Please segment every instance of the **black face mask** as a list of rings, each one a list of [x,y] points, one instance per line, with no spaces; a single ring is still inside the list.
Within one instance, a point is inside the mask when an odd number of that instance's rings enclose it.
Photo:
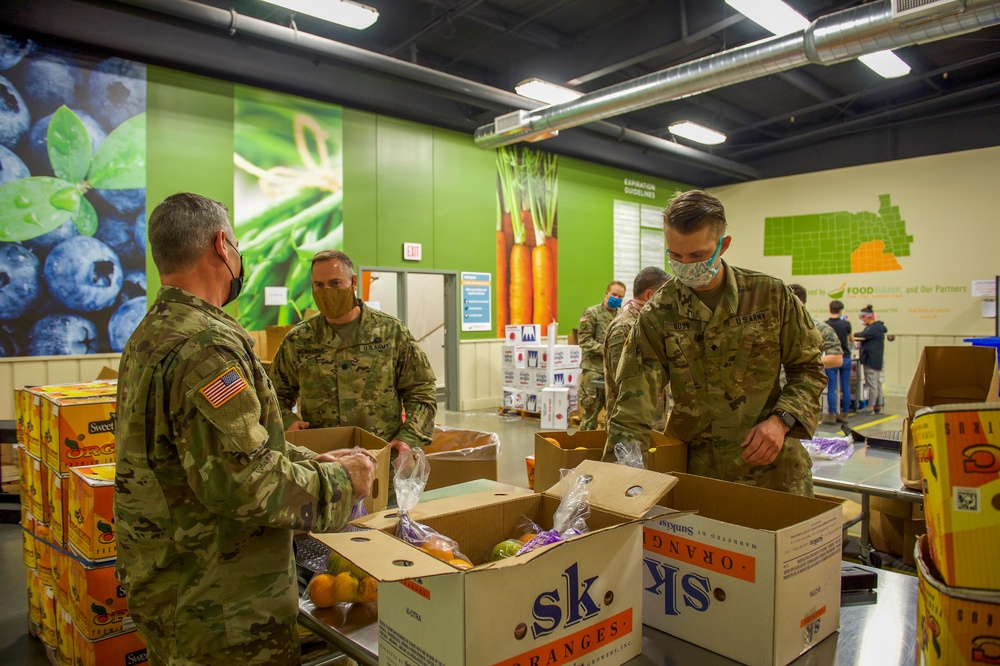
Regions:
[[[232,302],[238,297],[242,290],[244,279],[244,265],[242,260],[242,256],[234,245],[227,239],[226,239],[240,258],[240,272],[238,277],[234,275],[231,281],[230,288],[230,293],[228,298],[223,304],[223,306],[227,305]],[[227,262],[226,265],[232,276],[232,271]]]

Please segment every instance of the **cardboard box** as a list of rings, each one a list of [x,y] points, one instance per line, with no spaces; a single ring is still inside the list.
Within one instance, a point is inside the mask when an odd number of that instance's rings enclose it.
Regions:
[[[55,594],[51,586],[46,585],[42,585],[40,592],[40,620],[39,624],[41,629],[40,638],[45,645],[54,648],[57,646],[57,624]]]
[[[518,388],[518,371],[512,368],[505,368],[502,372],[503,388]]]
[[[507,345],[532,344],[538,343],[542,340],[541,331],[541,326],[534,324],[529,324],[525,325],[505,325],[505,340]]]
[[[106,380],[117,379],[119,375],[118,370],[109,366],[104,366],[99,372],[97,378],[99,380]]]
[[[41,405],[42,435],[41,445],[44,462],[58,474],[67,474],[71,467],[115,462],[115,445],[116,393],[99,393],[80,397],[56,397],[46,396]]]
[[[505,346],[502,347],[501,353],[502,355],[501,367],[506,370],[507,369],[515,369],[515,347]]]
[[[21,488],[20,497],[20,503],[24,506],[30,506],[30,487],[32,475],[31,458],[27,452],[26,446],[18,445],[16,449],[19,483]]]
[[[19,388],[15,397],[16,417],[23,434],[19,441],[27,447],[29,453],[42,459],[41,434],[42,430],[41,411],[43,396],[58,398],[86,397],[101,392],[114,394],[117,380],[99,380],[91,382],[60,384]]]
[[[915,567],[916,563],[914,555],[917,541],[919,538],[927,533],[926,521],[910,519],[906,519],[904,523],[903,542],[903,548],[902,552],[904,565]]]
[[[77,631],[81,632],[85,638],[92,640],[123,630],[127,621],[131,624],[124,589],[116,580],[114,570],[114,563],[86,563],[70,557],[70,591],[69,606]]]
[[[904,486],[914,490],[922,491],[922,484],[920,476],[919,465],[913,443],[911,428],[911,423],[909,418],[904,418],[902,424],[901,436],[900,469],[900,479]]]
[[[565,370],[557,370],[553,372],[553,381],[552,385],[557,386],[563,386],[567,387],[578,388],[580,383],[580,369],[567,369]]]
[[[335,450],[357,447],[365,448],[376,456],[376,471],[370,494],[364,501],[365,508],[368,513],[384,510],[387,506],[390,486],[390,459],[391,449],[386,441],[359,427],[348,426],[332,428],[315,428],[285,432],[285,438],[290,443],[307,448],[317,453],[323,453]]]
[[[534,345],[517,345],[512,348],[513,358],[513,366],[518,369],[537,369],[541,367],[542,359],[546,355],[547,345],[536,344]]]
[[[64,608],[68,609],[70,604],[70,591],[71,569],[72,558],[66,551],[60,548],[52,547],[52,572],[53,588],[55,592],[57,604]]]
[[[28,455],[26,461],[30,475],[28,489],[27,504],[36,521],[47,524],[50,520],[48,495],[49,481],[49,468],[38,458]],[[22,503],[25,498],[22,494]]]
[[[503,409],[513,409],[515,410],[524,409],[524,400],[526,392],[518,388],[513,388],[503,387]]]
[[[37,552],[34,543],[35,539],[34,535],[35,523],[35,519],[26,506],[22,505],[21,510],[22,544],[22,560],[25,566],[30,569],[35,570],[37,566]]]
[[[68,536],[71,549],[87,560],[96,562],[115,558],[117,551],[116,536],[114,522],[114,498],[115,464],[107,464],[78,467],[74,467],[68,481],[71,487],[69,494],[68,513]]]
[[[57,598],[56,611],[57,644],[56,649],[57,662],[59,666],[75,666],[75,631],[71,614],[67,608],[59,603]]]
[[[90,640],[76,628],[75,637],[74,652],[76,666],[129,666],[133,664],[148,663],[147,649],[144,640],[137,631],[122,632],[107,636],[99,640]]]
[[[551,654],[572,654],[575,663],[623,664],[641,651],[641,518],[677,480],[670,476],[587,460],[579,471],[590,476],[588,533],[515,557],[461,570],[393,537],[398,518],[394,512],[372,515],[358,522],[374,529],[364,533],[315,535],[378,579],[379,663],[468,665],[553,663]],[[458,541],[461,551],[477,563],[489,559],[495,544],[510,537],[522,514],[548,529],[561,496],[559,486],[540,494],[510,495],[488,492],[443,499],[418,505],[410,512],[413,518]],[[639,494],[627,492],[631,488],[642,488]]]
[[[435,427],[431,444],[423,448],[430,466],[430,473],[425,490],[429,490],[479,479],[497,480],[497,461],[500,451],[500,440],[496,434],[480,431]]]
[[[871,511],[884,513],[898,518],[909,519],[912,517],[912,510],[913,504],[902,500],[871,496],[869,506]]]
[[[1000,550],[1000,421],[1000,404],[983,404],[942,406],[919,412],[911,428],[924,485],[924,505],[931,556],[945,583],[949,586],[1000,590],[1000,568],[997,564],[997,554]]]
[[[534,489],[534,476],[535,462],[534,455],[530,455],[525,458],[526,463],[527,483],[527,488]]]
[[[538,345],[518,345],[513,347],[513,367],[520,369],[529,369],[548,370],[550,367],[557,370],[578,369],[582,361],[582,349],[576,345],[554,345],[552,353],[550,357],[548,345],[540,344]]]
[[[842,527],[840,504],[686,474],[676,474],[679,483],[659,505],[679,510],[697,512],[668,521],[650,520],[644,527],[643,556],[644,622],[648,625],[745,664],[784,666],[839,628]]]
[[[558,482],[561,477],[560,470],[574,468],[585,460],[597,461],[602,459],[607,436],[607,431],[578,431],[572,434],[556,431],[543,431],[536,433],[534,450],[536,487],[542,489],[550,487]],[[650,470],[665,473],[687,471],[687,446],[678,440],[658,432],[652,432],[647,465]]]
[[[921,357],[907,393],[908,416],[912,423],[921,408],[950,404],[963,403],[1000,402],[997,350],[991,347],[939,347],[929,346],[922,350]]]
[[[902,556],[904,544],[905,524],[907,519],[871,510],[869,518],[869,541],[875,550],[897,556]]]
[[[815,493],[815,498],[821,500],[835,503],[840,505],[843,522],[842,538],[847,539],[849,527],[854,526],[859,519],[862,511],[860,504],[844,497],[819,493]]]
[[[51,536],[52,543],[59,546],[66,547],[69,542],[69,497],[71,485],[68,477],[54,473],[50,470],[48,477],[49,483],[48,496]]]
[[[565,430],[569,427],[569,389],[548,387],[542,390],[540,407],[541,415],[541,427],[546,429]]]
[[[929,666],[949,666],[953,664],[995,664],[1000,656],[1000,633],[996,626],[996,618],[1000,616],[1000,591],[976,590],[947,586],[932,563],[928,536],[921,536],[916,551],[918,577],[917,662]]]
[[[26,569],[26,579],[28,595],[28,608],[29,620],[36,625],[40,625],[41,619],[41,585],[38,577],[34,569]]]
[[[53,582],[52,569],[52,549],[50,531],[48,526],[40,523],[35,523],[34,529],[35,567],[36,574],[39,578],[40,584],[44,586],[52,586]]]
[[[541,411],[541,390],[532,390],[530,389],[523,392],[524,409],[529,412],[538,413]]]

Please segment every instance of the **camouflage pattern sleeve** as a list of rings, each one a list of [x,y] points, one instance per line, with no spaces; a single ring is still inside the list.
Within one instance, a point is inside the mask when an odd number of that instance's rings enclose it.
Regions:
[[[277,398],[283,423],[286,429],[293,423],[302,419],[291,410],[299,400],[298,360],[295,346],[290,339],[291,336],[286,336],[281,342],[268,370],[268,375]]]
[[[617,317],[609,326],[604,343],[604,368],[606,407],[608,415],[612,414],[618,395],[618,386],[615,378],[618,365],[627,338],[633,323],[633,319],[626,314]]]
[[[644,451],[648,450],[653,423],[662,418],[657,412],[657,396],[661,395],[668,382],[668,361],[664,353],[664,345],[654,311],[643,310],[624,344],[622,355],[616,370],[616,382],[618,386],[618,399],[608,421],[608,438],[605,449],[606,460],[618,442],[638,441]]]
[[[420,447],[430,444],[432,438],[437,407],[436,390],[436,379],[427,356],[415,340],[410,332],[404,328],[395,370],[396,374],[396,389],[406,414],[406,419],[396,436],[411,447]]]
[[[578,328],[578,343],[581,348],[584,355],[601,354],[603,351],[603,340],[597,338],[597,321],[590,307],[583,314],[580,320]]]
[[[266,526],[302,530],[329,531],[341,529],[348,519],[353,499],[352,483],[346,471],[340,463],[318,463],[307,460],[295,462],[284,454],[284,442],[270,442],[268,429],[262,423],[262,404],[249,381],[251,376],[237,351],[226,347],[216,346],[202,349],[177,366],[171,388],[171,420],[174,426],[173,440],[189,486],[198,498],[209,510],[236,520]],[[225,377],[228,385],[219,383]]]
[[[842,355],[843,351],[836,333],[831,326],[820,321],[816,328],[820,332],[822,340],[822,355]]]
[[[797,298],[786,287],[784,291],[783,316],[783,325],[780,332],[781,362],[785,371],[787,381],[774,409],[787,411],[796,417],[797,422],[787,436],[808,439],[814,434],[821,411],[821,395],[828,382],[822,363],[821,337],[811,318]]]

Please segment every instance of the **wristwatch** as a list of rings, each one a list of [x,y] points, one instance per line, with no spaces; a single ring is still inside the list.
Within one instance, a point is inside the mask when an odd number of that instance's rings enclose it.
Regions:
[[[791,430],[794,426],[796,422],[796,419],[790,412],[782,410],[778,410],[771,413],[776,416]]]

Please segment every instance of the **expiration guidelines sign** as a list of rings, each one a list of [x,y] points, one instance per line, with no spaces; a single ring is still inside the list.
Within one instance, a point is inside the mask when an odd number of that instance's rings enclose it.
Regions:
[[[491,314],[491,273],[484,273],[462,272],[461,276],[462,312],[462,331],[488,331],[492,329]]]

